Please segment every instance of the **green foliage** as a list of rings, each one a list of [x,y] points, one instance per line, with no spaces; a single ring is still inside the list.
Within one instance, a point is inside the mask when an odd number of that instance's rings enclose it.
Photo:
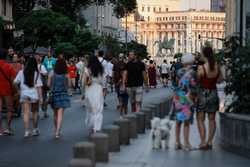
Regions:
[[[55,47],[56,48],[55,51],[56,55],[61,54],[59,53],[63,53],[65,55],[66,59],[71,58],[69,57],[75,56],[78,52],[78,50],[76,46],[69,42],[64,42],[60,43],[57,43]]]
[[[50,6],[53,11],[61,13],[71,18],[72,20],[76,20],[76,14],[78,10],[82,7],[89,5],[94,2],[91,0],[50,0]],[[23,17],[29,15],[30,11],[31,12],[35,5],[35,1],[37,0],[15,0],[13,1],[14,9],[14,16],[15,20],[18,20]],[[49,7],[47,6],[45,5],[45,7]]]
[[[175,59],[181,58],[183,55],[182,53],[176,53],[174,56]]]
[[[226,40],[225,45],[225,51],[224,49],[225,55],[224,60],[229,74],[226,78],[226,94],[232,95],[235,97],[232,103],[229,107],[227,111],[230,111],[240,113],[250,114],[250,60],[250,45],[245,46],[243,47],[239,45],[240,43],[239,37],[235,36],[233,36]]]
[[[41,10],[39,11],[34,11],[29,15],[18,20],[19,21],[15,24],[17,25],[17,30],[23,30],[24,32],[24,46],[33,46],[31,47],[35,48],[38,46],[42,46],[46,47],[50,46],[54,46],[59,42],[67,42],[72,40],[75,30],[76,24],[67,17],[58,13],[54,12],[50,10]]]
[[[115,15],[119,18],[122,18],[130,14],[131,13],[135,12],[135,10],[137,6],[137,4],[136,0],[109,0],[110,2],[114,4],[114,11]]]
[[[109,36],[105,36],[103,39],[103,42],[106,47],[107,51],[107,53],[111,54],[113,57],[117,57],[119,54],[120,53],[124,52],[123,51],[122,47],[123,45],[122,43],[118,41],[119,40],[113,37],[108,35]]]
[[[223,49],[220,50],[215,53],[215,55],[216,61],[220,63],[218,64],[223,64],[226,62],[224,60],[225,54]]]
[[[78,49],[80,53],[85,52],[83,53],[88,53],[93,52],[93,50],[97,49],[100,42],[100,38],[99,37],[92,34],[91,33],[89,30],[84,29],[82,30],[81,30],[77,33],[74,35],[73,42],[72,42]]]
[[[132,50],[135,51],[136,54],[138,58],[142,60],[142,59],[146,59],[148,56],[147,48],[146,46],[135,41],[131,41],[131,42],[127,44],[128,48],[128,51]]]

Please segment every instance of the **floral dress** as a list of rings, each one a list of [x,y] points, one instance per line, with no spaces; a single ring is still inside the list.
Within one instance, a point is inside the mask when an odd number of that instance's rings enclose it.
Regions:
[[[184,68],[180,69],[177,73],[178,82],[178,86],[175,90],[175,94],[174,96],[173,103],[176,115],[176,120],[181,122],[188,121],[192,121],[193,117],[193,113],[195,108],[195,100],[197,96],[198,92],[198,87],[196,73],[191,67],[189,68]]]

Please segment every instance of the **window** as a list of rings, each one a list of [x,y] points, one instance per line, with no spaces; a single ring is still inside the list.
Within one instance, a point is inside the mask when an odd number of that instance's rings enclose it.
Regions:
[[[159,12],[161,12],[161,7],[159,7]]]
[[[144,12],[144,5],[142,8],[142,12]]]
[[[150,16],[148,16],[148,21],[150,21]]]
[[[166,8],[166,12],[168,12],[168,8]]]
[[[153,11],[156,12],[156,8],[154,6]]]
[[[148,7],[148,12],[150,12],[150,7]]]

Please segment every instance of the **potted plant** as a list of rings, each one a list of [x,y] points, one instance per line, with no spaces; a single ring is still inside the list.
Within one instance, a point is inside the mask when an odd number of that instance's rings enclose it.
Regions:
[[[229,151],[240,154],[244,156],[250,157],[250,45],[240,46],[240,40],[238,36],[233,36],[225,40],[224,57],[223,61],[226,67],[227,71],[226,81],[225,94],[232,97],[230,101],[227,105],[224,113],[221,113],[220,118],[221,144],[223,148]]]

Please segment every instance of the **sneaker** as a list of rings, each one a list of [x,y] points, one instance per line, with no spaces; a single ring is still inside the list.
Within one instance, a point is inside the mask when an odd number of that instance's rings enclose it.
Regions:
[[[7,129],[3,131],[3,135],[9,136],[13,136],[14,134],[12,130],[11,129]]]
[[[30,137],[30,132],[29,131],[25,131],[24,138],[26,138]]]
[[[192,146],[189,144],[184,145],[184,148],[183,148],[185,151],[189,151],[193,150]]]
[[[40,133],[39,129],[34,129],[32,133],[32,136],[39,136],[40,134]]]

